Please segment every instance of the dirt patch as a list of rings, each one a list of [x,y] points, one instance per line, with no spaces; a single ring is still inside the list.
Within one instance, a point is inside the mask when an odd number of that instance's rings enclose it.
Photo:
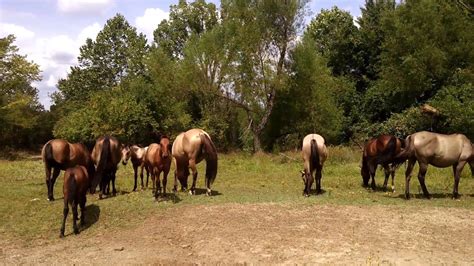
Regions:
[[[138,263],[181,264],[249,263],[266,264],[322,263],[327,264],[436,264],[447,263],[474,264],[474,210],[447,208],[429,208],[378,206],[355,206],[323,205],[312,206],[269,204],[226,204],[212,206],[206,205],[184,206],[167,210],[160,214],[149,218],[141,225],[135,228],[122,231],[107,230],[101,235],[88,236],[84,233],[77,236],[71,235],[48,244],[37,241],[27,249],[23,243],[0,242],[0,261],[7,264],[50,264],[59,262],[70,264],[134,264]],[[71,230],[69,222],[67,232]]]

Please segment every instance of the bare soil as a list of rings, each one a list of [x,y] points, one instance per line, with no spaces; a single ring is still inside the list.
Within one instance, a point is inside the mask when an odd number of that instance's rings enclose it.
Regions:
[[[378,206],[359,206],[323,205],[311,206],[288,204],[225,204],[221,205],[189,205],[169,209],[147,219],[142,225],[124,230],[108,229],[99,235],[69,235],[64,239],[26,243],[0,239],[0,263],[5,264],[121,264],[234,264],[238,263],[265,264],[443,264],[474,264],[474,211],[469,209]],[[67,232],[71,232],[71,222],[68,218]]]

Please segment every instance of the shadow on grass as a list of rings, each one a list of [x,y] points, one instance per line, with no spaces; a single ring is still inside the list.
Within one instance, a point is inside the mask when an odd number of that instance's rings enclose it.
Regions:
[[[205,194],[207,193],[207,189],[201,188],[195,188],[195,192],[196,194],[194,195],[200,195]],[[218,196],[222,195],[219,191],[215,190],[211,190],[211,196]]]
[[[174,193],[166,193],[165,195],[161,195],[155,200],[158,202],[165,202],[169,201],[175,204],[180,202],[181,201],[182,201],[180,197]]]
[[[82,231],[87,229],[98,221],[100,216],[100,209],[98,205],[92,204],[87,206],[86,205],[85,214],[85,223],[82,225],[81,230]]]
[[[430,194],[430,198],[425,197],[423,193],[419,193],[415,194],[411,193],[411,198],[409,199],[419,199],[423,200],[436,199],[452,199],[452,193],[436,193]],[[383,197],[390,198],[395,198],[402,199],[406,199],[404,193],[400,193],[399,195],[395,197],[387,195],[386,195]],[[463,196],[464,195],[460,194],[458,199],[461,199]],[[470,195],[466,195],[464,196],[468,196]],[[473,195],[470,196],[474,196],[474,193]]]
[[[392,185],[387,185],[387,186],[384,190],[383,184],[382,186],[380,185],[376,185],[375,190],[371,188],[371,186],[370,185],[366,186],[363,183],[361,186],[370,192],[390,192],[392,191],[391,186]]]

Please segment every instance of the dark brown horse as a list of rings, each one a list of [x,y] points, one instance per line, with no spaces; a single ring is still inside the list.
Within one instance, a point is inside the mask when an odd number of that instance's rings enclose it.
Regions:
[[[48,193],[48,200],[53,201],[54,197],[53,188],[56,180],[60,173],[60,170],[66,170],[66,169],[80,164],[88,169],[95,167],[94,166],[90,158],[89,150],[83,144],[77,143],[70,143],[62,139],[54,139],[47,142],[42,149],[42,159],[44,163],[46,176],[46,184]],[[51,169],[53,169],[52,177],[51,174]]]
[[[149,146],[143,148],[136,145],[122,149],[122,162],[125,166],[130,158],[134,171],[134,184],[133,191],[136,191],[137,186],[138,168],[139,166],[140,168],[141,187],[143,191],[144,186],[143,177],[143,170],[145,169],[147,177],[146,181],[146,185],[148,188],[148,183],[149,173],[148,168],[145,167],[145,156]]]
[[[105,136],[97,139],[94,147],[92,153],[92,159],[96,167],[95,176],[91,185],[91,190],[95,191],[96,187],[100,184],[99,198],[102,198],[102,194],[106,194],[106,189],[111,181],[113,189],[112,192],[115,197],[115,193],[116,195],[115,181],[118,164],[122,158],[122,154],[121,150],[124,148],[116,138],[111,136]]]
[[[65,224],[69,210],[69,205],[71,205],[73,213],[73,228],[74,234],[79,234],[79,228],[76,222],[78,219],[78,213],[77,208],[79,204],[81,211],[80,221],[80,225],[84,225],[86,198],[87,191],[91,186],[91,177],[95,174],[92,167],[92,172],[84,167],[79,165],[72,168],[68,168],[65,172],[64,177],[63,191],[64,197],[63,222],[60,231],[60,237],[64,237],[65,228]]]
[[[456,134],[446,135],[425,131],[421,131],[408,136],[405,141],[406,147],[399,157],[408,158],[408,164],[406,174],[406,182],[405,195],[406,199],[410,199],[409,185],[414,164],[418,161],[419,167],[418,179],[425,197],[429,198],[431,197],[425,185],[425,177],[427,170],[429,164],[439,168],[452,167],[454,176],[453,198],[459,198],[458,188],[461,172],[468,162],[471,168],[471,172],[474,176],[474,146],[466,136],[462,134]]]
[[[303,193],[304,196],[308,197],[313,183],[314,182],[313,173],[316,172],[316,192],[317,194],[321,193],[321,187],[322,171],[324,163],[328,156],[328,152],[326,147],[324,138],[320,135],[316,134],[309,134],[303,139],[302,150],[302,154],[304,162],[304,171],[301,172],[303,180],[305,187]]]
[[[148,170],[151,174],[153,186],[153,190],[155,194],[155,198],[159,197],[161,192],[163,196],[166,196],[167,177],[169,173],[171,165],[172,158],[170,152],[171,148],[170,139],[166,136],[161,136],[160,144],[154,143],[150,144],[144,158],[144,163]],[[161,172],[163,172],[162,188],[161,190],[160,179]],[[156,191],[155,188],[155,181],[156,183]]]
[[[405,161],[405,159],[396,157],[401,151],[403,142],[394,136],[390,135],[382,135],[377,138],[369,140],[366,144],[363,150],[361,173],[364,186],[368,186],[369,179],[372,178],[371,186],[374,191],[376,188],[375,179],[376,169],[378,165],[382,165],[385,171],[385,178],[383,187],[384,191],[386,190],[389,176],[390,174],[392,177],[392,191],[395,191],[394,181],[395,171],[397,167]]]
[[[191,168],[193,175],[193,183],[189,194],[195,194],[196,179],[198,174],[196,165],[204,159],[206,162],[206,176],[205,180],[207,191],[207,195],[211,196],[211,186],[216,177],[218,161],[217,151],[208,133],[200,129],[192,129],[178,135],[173,144],[172,149],[172,154],[175,160],[176,167],[175,174],[174,191],[177,191],[177,180],[179,180],[183,190],[187,190],[187,181],[189,174],[189,168]]]

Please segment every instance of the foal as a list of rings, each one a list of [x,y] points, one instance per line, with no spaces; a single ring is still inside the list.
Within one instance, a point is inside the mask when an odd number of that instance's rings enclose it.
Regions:
[[[141,187],[143,191],[144,186],[143,177],[143,171],[145,167],[147,178],[146,181],[146,185],[148,188],[148,183],[149,173],[148,169],[145,165],[145,156],[148,149],[148,146],[143,148],[136,145],[134,145],[130,147],[122,150],[122,157],[123,159],[121,164],[126,165],[129,159],[132,163],[132,164],[134,171],[134,184],[133,191],[136,191],[137,186],[138,168],[139,166],[140,168]]]

